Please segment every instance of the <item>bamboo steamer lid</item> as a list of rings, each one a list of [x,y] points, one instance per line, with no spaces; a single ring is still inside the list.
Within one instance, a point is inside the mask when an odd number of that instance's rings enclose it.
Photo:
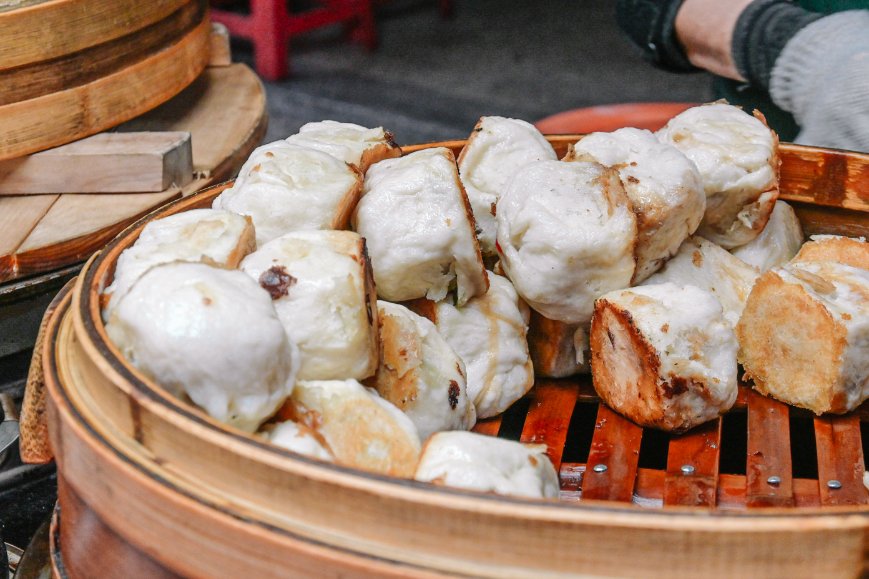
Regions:
[[[0,161],[66,143],[101,131],[146,112],[172,97],[193,81],[208,63],[209,29],[206,0],[156,0],[145,2],[130,0],[25,0],[0,8]]]
[[[584,477],[582,494],[590,496],[592,455],[605,451],[616,458],[639,453],[639,440],[615,436],[605,440],[601,432],[630,432],[631,425],[601,405],[596,415],[609,417],[607,429],[596,419],[588,466],[567,463],[560,447],[556,453],[562,484],[562,501],[537,501],[468,492],[370,474],[301,457],[224,426],[148,382],[123,360],[106,338],[99,311],[99,288],[105,283],[120,252],[131,244],[144,226],[144,220],[127,231],[87,264],[74,289],[59,298],[56,312],[49,319],[43,355],[52,447],[57,455],[61,492],[53,539],[55,569],[72,577],[93,576],[101,567],[81,553],[83,528],[96,529],[110,560],[133,562],[136,571],[151,576],[506,576],[717,576],[847,577],[863,572],[869,516],[869,493],[842,466],[861,464],[860,421],[864,411],[843,417],[814,419],[820,472],[812,483],[791,481],[797,507],[745,508],[755,472],[736,477],[715,471],[710,480],[684,479],[688,494],[712,484],[712,503],[695,492],[693,506],[668,506],[665,484],[671,473],[610,462],[608,489],[628,483],[631,493],[625,501],[599,494],[577,500],[576,479]],[[869,234],[867,180],[868,156],[783,145],[782,197],[795,205],[807,233]],[[564,446],[574,404],[592,403],[581,381],[539,382],[532,393],[534,404],[516,405],[529,434]],[[681,460],[687,447],[722,434],[720,424],[670,439],[670,459]],[[226,184],[174,203],[151,218],[208,205]],[[822,162],[849,168],[825,178],[824,198],[811,197]],[[821,488],[826,468],[838,468],[845,494],[835,495]],[[664,507],[643,508],[635,497],[647,492],[654,478]],[[506,423],[483,422],[480,430],[507,433]],[[742,404],[749,414],[758,402],[744,391]],[[551,138],[558,150],[577,137]],[[459,149],[463,142],[440,144]]]

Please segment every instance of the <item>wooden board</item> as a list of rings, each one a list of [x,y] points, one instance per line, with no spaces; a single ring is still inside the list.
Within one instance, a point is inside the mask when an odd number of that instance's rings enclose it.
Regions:
[[[139,216],[177,196],[178,192],[174,191],[141,195],[62,195],[57,208],[51,207],[58,196],[0,196],[0,283],[81,262]],[[175,98],[140,118],[117,128],[122,133],[141,131],[185,131],[190,132],[195,179],[181,189],[180,194],[185,195],[232,176],[264,137],[267,121],[265,95],[261,82],[246,65],[236,64],[230,66],[209,68],[189,87]]]
[[[121,195],[64,195],[59,198],[16,251],[17,274],[22,277],[85,260],[99,247],[105,244],[130,222],[144,215],[154,208],[179,197],[182,193],[178,187],[163,192]]]
[[[213,22],[212,25],[212,31],[210,41],[210,57],[209,66],[228,66],[232,64],[230,38],[229,32],[225,25]]]
[[[210,23],[203,17],[199,24],[179,37],[174,43],[111,73],[75,87],[0,106],[0,159],[9,159],[69,142],[101,131],[142,114],[173,97],[195,79],[207,65],[210,39]]]
[[[0,161],[0,195],[21,194],[136,192],[160,192],[175,186],[181,187],[193,179],[192,152],[189,133],[176,131],[129,133],[102,133],[65,145],[16,159]]]
[[[14,252],[21,244],[57,199],[57,194],[35,197],[10,197],[0,198],[0,282],[17,277],[17,263]]]
[[[261,83],[251,70],[244,65],[236,64],[231,66],[210,68],[189,87],[169,102],[118,127],[117,131],[132,131],[181,130],[190,132],[192,139],[194,171],[198,177],[219,180],[229,178],[246,159],[251,151],[243,144],[251,141],[255,135],[258,142],[264,135],[266,118],[265,93]]]

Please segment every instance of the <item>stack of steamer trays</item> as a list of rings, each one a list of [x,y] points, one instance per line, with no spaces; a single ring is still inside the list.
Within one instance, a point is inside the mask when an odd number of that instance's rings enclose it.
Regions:
[[[82,261],[136,218],[176,197],[229,177],[262,136],[265,122],[264,99],[257,78],[244,67],[228,63],[228,38],[222,44],[207,18],[207,0],[160,0],[148,3],[123,0],[23,0],[0,5],[0,235],[0,284]],[[135,132],[131,135],[97,134],[110,129],[114,132]]]
[[[153,220],[211,205],[227,184],[179,200],[132,226],[87,263],[74,288],[57,297],[48,320],[42,359],[49,405],[51,445],[59,462],[59,501],[52,534],[54,572],[69,577],[95,576],[112,567],[147,576],[453,576],[542,577],[576,574],[596,576],[842,577],[859,575],[864,569],[869,515],[863,477],[863,406],[850,414],[817,416],[761,395],[743,382],[732,410],[680,435],[641,427],[601,403],[586,373],[559,379],[536,378],[533,388],[499,417],[478,421],[476,432],[524,442],[543,443],[559,477],[560,500],[528,499],[462,490],[348,468],[290,452],[213,419],[192,404],[171,395],[135,370],[110,342],[102,318],[101,290],[111,283],[119,256]],[[793,206],[806,234],[869,235],[869,155],[781,144],[780,198]],[[403,147],[403,155],[433,147],[447,147],[458,157],[466,141]],[[560,159],[580,135],[547,137]]]
[[[36,334],[29,313],[44,310],[53,293],[96,251],[129,224],[157,207],[209,185],[230,178],[264,135],[266,122],[264,90],[255,74],[243,65],[230,63],[228,36],[208,23],[206,0],[162,0],[143,2],[124,0],[27,0],[0,3],[0,333],[15,334],[15,344],[0,344],[0,358],[31,347]]]

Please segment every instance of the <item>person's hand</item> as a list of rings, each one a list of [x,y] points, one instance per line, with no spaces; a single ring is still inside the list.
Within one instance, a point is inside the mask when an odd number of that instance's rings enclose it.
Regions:
[[[673,72],[694,72],[699,70],[690,63],[678,41],[674,30],[676,15],[683,0],[617,0],[615,14],[618,24],[632,42],[641,52],[644,58],[660,68]]]
[[[684,0],[676,15],[675,22],[676,37],[691,64],[717,75],[737,80],[745,80],[737,69],[732,56],[732,45],[733,33],[740,14],[753,0]]]

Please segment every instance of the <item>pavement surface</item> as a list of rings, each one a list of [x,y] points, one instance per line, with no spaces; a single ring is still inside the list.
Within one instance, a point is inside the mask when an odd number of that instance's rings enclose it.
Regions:
[[[291,46],[291,76],[285,81],[267,84],[270,123],[267,142],[287,137],[308,121],[331,119],[390,129],[400,144],[467,137],[480,115],[500,115],[534,121],[560,111],[601,104],[661,101],[703,102],[711,99],[710,77],[704,74],[675,74],[659,71],[644,61],[616,27],[612,0],[543,0],[516,2],[497,0],[456,0],[453,19],[441,19],[435,1],[393,0],[380,3],[377,20],[380,44],[372,53],[346,39],[341,26],[328,27],[296,37]],[[252,48],[245,41],[233,41],[234,60],[252,63]]]

